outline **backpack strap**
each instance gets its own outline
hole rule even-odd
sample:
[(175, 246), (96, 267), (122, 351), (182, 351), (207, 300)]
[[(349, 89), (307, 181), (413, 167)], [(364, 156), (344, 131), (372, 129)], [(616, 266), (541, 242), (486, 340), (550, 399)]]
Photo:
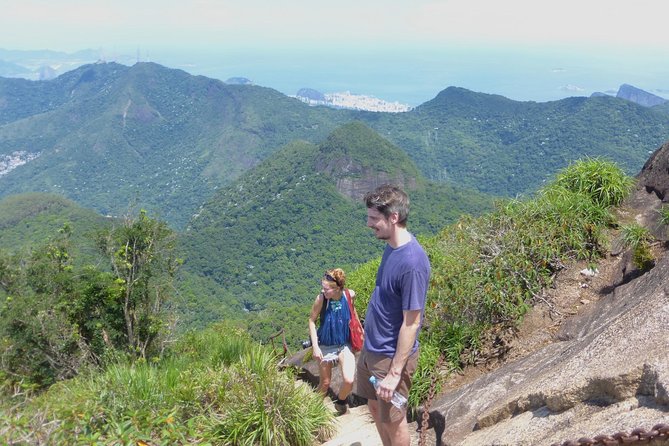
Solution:
[(350, 317), (353, 318), (355, 309), (353, 299), (351, 296), (349, 289), (345, 288), (344, 291), (349, 307)]

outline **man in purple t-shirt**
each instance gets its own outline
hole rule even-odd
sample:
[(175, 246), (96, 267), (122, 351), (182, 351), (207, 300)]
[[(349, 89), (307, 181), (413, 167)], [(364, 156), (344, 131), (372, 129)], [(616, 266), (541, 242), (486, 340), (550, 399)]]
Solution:
[[(410, 439), (406, 417), (406, 405), (399, 408), (390, 403), (392, 396), (395, 391), (407, 397), (411, 386), (411, 380), (418, 361), (418, 335), (423, 317), (430, 274), (430, 264), (425, 251), (406, 227), (409, 208), (409, 198), (402, 189), (390, 185), (383, 185), (364, 197), (367, 208), (367, 226), (374, 230), (376, 237), (387, 242), (377, 274), (376, 282), (365, 317), (365, 342), (357, 364), (357, 393), (368, 399), (368, 406), (384, 446), (410, 445)], [(373, 375), (378, 379), (379, 384), (375, 389), (368, 379)]]

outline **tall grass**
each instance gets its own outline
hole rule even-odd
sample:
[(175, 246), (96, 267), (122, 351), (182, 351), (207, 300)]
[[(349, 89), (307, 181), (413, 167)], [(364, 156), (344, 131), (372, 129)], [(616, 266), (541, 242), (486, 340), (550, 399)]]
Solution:
[(310, 445), (314, 440), (314, 432), (318, 433), (315, 438), (326, 439), (333, 432), (331, 424), (334, 415), (327, 411), (321, 397), (315, 397), (313, 390), (305, 385), (297, 385), (293, 376), (276, 373), (276, 358), (258, 347), (247, 352), (231, 370), (231, 385), (226, 395), (231, 403), (226, 405), (216, 429), (223, 444), (302, 445)]
[(659, 210), (658, 212), (660, 216), (660, 222), (664, 225), (669, 225), (669, 206), (663, 205)]
[(600, 158), (587, 158), (573, 163), (559, 173), (554, 183), (558, 187), (587, 195), (595, 205), (604, 208), (620, 205), (629, 193), (634, 183), (633, 178), (623, 174), (620, 168), (613, 162)]
[(278, 358), (268, 349), (253, 342), (247, 334), (224, 325), (184, 337), (166, 359), (155, 364), (142, 362), (112, 364), (104, 372), (58, 383), (43, 394), (20, 405), (10, 406), (6, 400), (0, 420), (0, 441), (6, 444), (119, 445), (136, 445), (144, 442), (153, 445), (219, 444), (296, 445), (311, 445), (318, 439), (326, 439), (333, 431), (333, 415), (325, 406), (321, 397), (307, 387), (296, 384), (295, 377), (278, 369)]

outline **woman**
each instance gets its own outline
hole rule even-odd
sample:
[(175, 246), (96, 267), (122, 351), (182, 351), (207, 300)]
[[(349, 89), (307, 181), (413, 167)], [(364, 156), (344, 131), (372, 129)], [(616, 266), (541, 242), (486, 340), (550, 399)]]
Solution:
[[(322, 394), (326, 395), (330, 385), (333, 364), (339, 363), (342, 376), (342, 384), (334, 404), (336, 410), (340, 415), (347, 412), (347, 398), (351, 392), (353, 386), (355, 371), (355, 358), (350, 345), (349, 321), (351, 317), (346, 292), (350, 295), (352, 306), (354, 302), (355, 291), (345, 289), (345, 272), (339, 268), (334, 269), (327, 270), (321, 281), (322, 289), (314, 301), (308, 323), (314, 358), (319, 362), (319, 390)], [(316, 321), (320, 317), (320, 324), (317, 331), (316, 327)]]

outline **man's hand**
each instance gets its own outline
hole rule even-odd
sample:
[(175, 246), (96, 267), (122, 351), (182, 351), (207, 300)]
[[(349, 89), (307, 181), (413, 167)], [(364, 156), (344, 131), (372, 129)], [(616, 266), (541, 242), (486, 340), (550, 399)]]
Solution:
[(390, 402), (395, 391), (399, 384), (401, 376), (394, 376), (388, 375), (382, 380), (381, 380), (376, 390), (377, 396), (384, 401)]

